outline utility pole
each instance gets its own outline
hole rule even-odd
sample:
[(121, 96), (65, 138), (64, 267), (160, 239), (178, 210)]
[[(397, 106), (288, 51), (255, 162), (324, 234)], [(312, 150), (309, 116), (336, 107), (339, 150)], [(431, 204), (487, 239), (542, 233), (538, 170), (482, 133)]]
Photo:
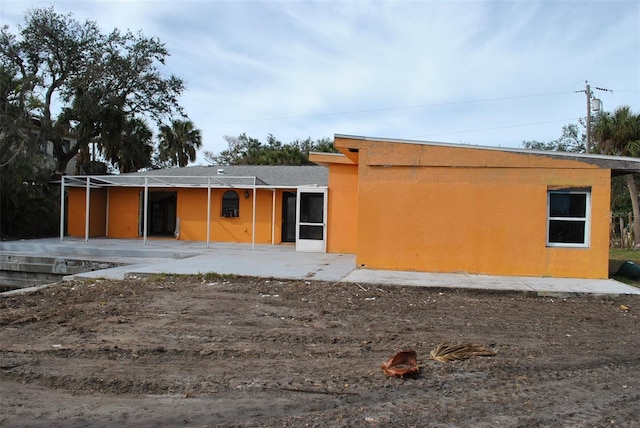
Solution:
[[(575, 91), (578, 92), (585, 92), (587, 99), (586, 136), (586, 153), (588, 154), (591, 150), (591, 112), (592, 110), (591, 105), (592, 97), (594, 102), (594, 106), (593, 111), (601, 112), (602, 106), (601, 100), (593, 97), (593, 93), (589, 84), (588, 81), (585, 81), (585, 90)], [(599, 91), (613, 92), (613, 90), (605, 89), (606, 88), (595, 87), (594, 89), (601, 90)]]
[(585, 91), (587, 99), (587, 106), (586, 139), (586, 151), (587, 155), (590, 151), (591, 143), (591, 101), (592, 93), (588, 81), (584, 81), (586, 86)]

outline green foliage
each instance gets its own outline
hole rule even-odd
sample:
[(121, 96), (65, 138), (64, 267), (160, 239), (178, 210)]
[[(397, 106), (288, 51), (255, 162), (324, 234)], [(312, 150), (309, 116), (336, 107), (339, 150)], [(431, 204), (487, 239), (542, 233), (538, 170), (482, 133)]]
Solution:
[(268, 135), (266, 143), (262, 143), (257, 139), (249, 137), (244, 133), (237, 137), (224, 136), (229, 148), (216, 155), (208, 151), (204, 153), (205, 159), (212, 164), (219, 165), (313, 165), (309, 160), (309, 152), (337, 152), (330, 139), (324, 138), (314, 141), (309, 138), (305, 140), (297, 140), (285, 145), (271, 134)]
[(612, 261), (632, 261), (635, 263), (640, 264), (640, 251), (634, 249), (614, 248), (609, 249), (610, 254), (609, 259)]
[(614, 216), (626, 216), (626, 214), (632, 212), (632, 207), (626, 178), (623, 176), (612, 177), (611, 184), (612, 188), (611, 193), (611, 210)]
[(18, 135), (9, 136), (4, 133), (0, 163), (0, 235), (4, 237), (23, 238), (45, 236), (54, 236), (58, 230), (59, 208), (59, 189), (48, 182), (50, 169), (46, 168), (44, 156), (33, 156), (33, 153), (38, 153), (37, 140), (28, 136)]
[(3, 237), (20, 238), (28, 238), (48, 236), (54, 236), (58, 233), (59, 209), (59, 188), (48, 185), (36, 175), (33, 181), (27, 181), (19, 182), (19, 177), (15, 176), (3, 177), (0, 186), (0, 212), (1, 216), (0, 221), (1, 233)]
[[(29, 10), (25, 15), (25, 23), (13, 33), (4, 25), (0, 31), (0, 235), (14, 237), (30, 237), (56, 235), (59, 222), (59, 187), (50, 185), (50, 180), (64, 174), (70, 161), (76, 159), (76, 174), (107, 174), (107, 165), (95, 159), (91, 149), (95, 148), (111, 166), (123, 173), (151, 167), (155, 140), (144, 118), (158, 125), (173, 115), (185, 116), (177, 100), (185, 88), (182, 80), (165, 72), (162, 67), (169, 51), (158, 39), (141, 34), (116, 30), (105, 35), (94, 21), (78, 21), (71, 14), (63, 15), (49, 7)], [(188, 151), (188, 159), (193, 160), (196, 155)], [(183, 161), (180, 153), (175, 156)]]
[(59, 193), (48, 184), (50, 166), (43, 155), (38, 156), (40, 149), (37, 133), (37, 128), (28, 114), (26, 104), (30, 101), (22, 96), (23, 87), (15, 75), (16, 69), (1, 63), (0, 71), (0, 237), (23, 237), (50, 236), (56, 233), (59, 214)]
[[(612, 113), (605, 112), (598, 115), (593, 126), (593, 133), (595, 144), (594, 151), (600, 153), (617, 156), (627, 156), (636, 157), (640, 156), (640, 115), (632, 112), (629, 106), (621, 106)], [(629, 195), (629, 199), (633, 214), (633, 234), (636, 245), (640, 236), (640, 204), (638, 200), (638, 189), (634, 175), (626, 175), (626, 185)], [(616, 199), (615, 194), (612, 199)]]
[(189, 120), (173, 120), (170, 126), (164, 125), (160, 127), (159, 143), (158, 152), (159, 150), (158, 158), (159, 162), (172, 166), (185, 167), (191, 161), (195, 161), (196, 157), (196, 152), (202, 145), (201, 131), (195, 128), (194, 124)]
[(237, 275), (231, 274), (222, 274), (215, 272), (209, 272), (201, 274), (202, 280), (203, 281), (214, 282), (212, 281), (221, 282), (227, 282), (236, 280), (238, 278)]
[[(616, 109), (613, 113), (604, 112), (592, 117), (591, 126), (594, 144), (591, 152), (609, 155), (640, 157), (640, 115), (634, 114), (627, 105)], [(532, 149), (584, 153), (586, 145), (586, 133), (581, 131), (579, 127), (586, 128), (585, 123), (580, 123), (580, 127), (575, 124), (570, 124), (563, 127), (562, 135), (557, 139), (549, 142), (529, 141), (523, 141), (523, 148)], [(612, 177), (611, 208), (614, 217), (626, 217), (630, 211), (637, 211), (633, 206), (633, 199), (637, 199), (636, 178), (631, 176)], [(637, 212), (635, 212), (634, 218), (640, 217)], [(639, 224), (636, 230), (640, 230)]]
[(631, 110), (629, 106), (621, 106), (612, 113), (608, 112), (601, 113), (597, 118), (593, 128), (593, 133), (595, 144), (594, 151), (610, 155), (640, 157), (640, 114), (634, 114)]
[(562, 134), (559, 138), (548, 142), (533, 141), (523, 141), (522, 145), (524, 149), (568, 152), (579, 153), (584, 153), (586, 145), (586, 134), (580, 131), (578, 124), (569, 124), (562, 127)]
[(119, 128), (104, 133), (101, 148), (102, 152), (106, 158), (116, 165), (120, 173), (134, 172), (144, 168), (148, 168), (152, 166), (151, 158), (153, 151), (153, 134), (144, 120), (136, 118), (126, 120), (114, 128)]
[[(31, 116), (39, 118), (38, 140), (52, 144), (56, 175), (64, 174), (68, 162), (76, 156), (76, 174), (91, 172), (90, 144), (97, 144), (109, 162), (120, 170), (130, 170), (138, 165), (149, 165), (151, 154), (148, 142), (129, 149), (131, 129), (127, 125), (146, 116), (160, 125), (164, 119), (174, 114), (184, 114), (177, 100), (185, 88), (182, 80), (172, 75), (166, 75), (161, 68), (169, 52), (157, 38), (145, 37), (142, 33), (122, 32), (117, 29), (108, 34), (102, 33), (94, 21), (77, 21), (71, 14), (65, 15), (56, 13), (53, 7), (29, 10), (25, 16), (25, 24), (15, 36), (5, 25), (0, 32), (0, 63), (12, 69), (20, 88), (16, 102)], [(135, 161), (129, 162), (124, 160), (128, 153), (136, 156)], [(51, 109), (58, 103), (62, 107), (59, 115)], [(65, 145), (64, 139), (71, 141), (71, 148)], [(148, 154), (149, 160), (140, 159), (144, 154)]]

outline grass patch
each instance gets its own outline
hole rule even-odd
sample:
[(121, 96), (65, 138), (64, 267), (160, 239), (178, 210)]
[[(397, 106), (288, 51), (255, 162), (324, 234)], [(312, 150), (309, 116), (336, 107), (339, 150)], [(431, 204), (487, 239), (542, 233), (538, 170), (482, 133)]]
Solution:
[(631, 249), (611, 248), (610, 251), (610, 260), (615, 261), (632, 261), (636, 263), (640, 264), (640, 251)]
[(210, 272), (206, 273), (200, 275), (204, 281), (231, 281), (237, 279), (237, 275), (231, 274), (221, 274), (214, 272)]
[(626, 261), (630, 261), (640, 265), (640, 251), (632, 249), (612, 248), (610, 249), (609, 264), (609, 272), (611, 277), (616, 280), (633, 286), (640, 287), (640, 281), (617, 275), (615, 275), (622, 264)]

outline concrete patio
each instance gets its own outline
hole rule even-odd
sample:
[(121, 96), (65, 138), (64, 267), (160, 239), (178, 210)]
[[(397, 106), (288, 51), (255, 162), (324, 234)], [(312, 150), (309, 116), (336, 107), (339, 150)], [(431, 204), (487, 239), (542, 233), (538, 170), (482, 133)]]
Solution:
[(180, 241), (172, 239), (149, 239), (146, 244), (141, 240), (95, 238), (88, 241), (67, 238), (62, 241), (58, 238), (0, 242), (0, 252), (18, 254), (41, 255), (98, 261), (121, 264), (116, 267), (72, 275), (65, 278), (104, 278), (121, 279), (131, 276), (144, 276), (152, 274), (183, 274), (214, 273), (263, 277), (377, 284), (389, 284), (443, 288), (455, 288), (527, 292), (542, 295), (569, 295), (573, 294), (612, 295), (640, 294), (640, 289), (611, 279), (582, 279), (475, 275), (460, 273), (453, 274), (357, 269), (354, 254), (310, 253), (296, 252), (294, 245), (256, 245), (253, 249), (250, 244), (213, 243), (208, 246), (203, 242)]

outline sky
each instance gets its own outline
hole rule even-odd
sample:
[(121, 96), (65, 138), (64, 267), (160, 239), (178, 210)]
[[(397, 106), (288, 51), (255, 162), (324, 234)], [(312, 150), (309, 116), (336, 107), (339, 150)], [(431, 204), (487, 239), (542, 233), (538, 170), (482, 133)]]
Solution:
[(1, 0), (0, 23), (16, 33), (27, 9), (54, 5), (56, 13), (72, 13), (79, 21), (94, 20), (106, 34), (115, 28), (160, 38), (170, 53), (164, 71), (184, 79), (187, 89), (179, 101), (202, 134), (204, 145), (195, 164), (205, 164), (202, 151), (218, 153), (228, 147), (224, 137), (244, 134), (264, 142), (269, 134), (286, 144), (296, 140), (330, 138), (337, 134), (521, 148), (523, 141), (549, 141), (560, 137), (563, 126), (586, 116), (586, 80), (607, 112), (625, 104), (640, 113), (640, 1), (386, 1), (374, 0), (314, 1), (115, 0), (103, 1), (71, 1)]

